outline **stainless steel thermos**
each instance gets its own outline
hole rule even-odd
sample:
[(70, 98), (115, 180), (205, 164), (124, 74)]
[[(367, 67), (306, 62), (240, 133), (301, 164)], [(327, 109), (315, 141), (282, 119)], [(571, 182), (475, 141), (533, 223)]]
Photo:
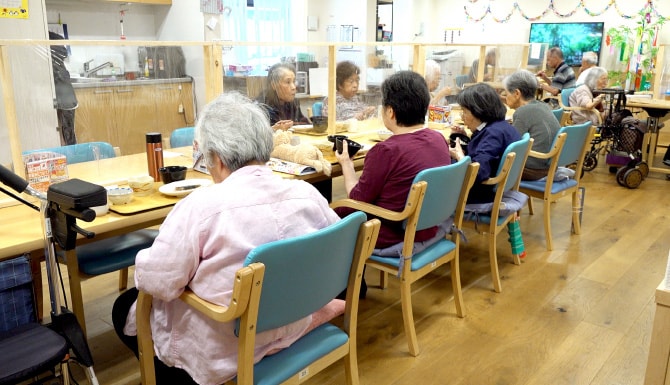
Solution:
[(146, 147), (148, 167), (148, 172), (153, 178), (157, 182), (161, 180), (161, 177), (159, 172), (159, 168), (163, 167), (162, 134), (156, 132), (146, 133)]

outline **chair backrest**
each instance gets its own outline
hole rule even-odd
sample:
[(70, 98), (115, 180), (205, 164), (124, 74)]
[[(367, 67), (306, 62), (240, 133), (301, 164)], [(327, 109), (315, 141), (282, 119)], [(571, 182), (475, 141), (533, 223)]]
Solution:
[(570, 96), (575, 89), (576, 88), (565, 88), (561, 90), (560, 95), (560, 100), (562, 107), (568, 107), (570, 106), (569, 101)]
[(350, 271), (356, 252), (359, 229), (366, 220), (366, 215), (360, 210), (325, 228), (302, 236), (271, 242), (254, 248), (247, 256), (243, 266), (258, 262), (265, 264), (265, 274), (260, 299), (257, 324), (255, 329), (256, 333), (282, 326), (300, 319), (316, 311), (333, 299), (347, 287)]
[(456, 75), (455, 80), (456, 85), (460, 88), (464, 87), (463, 86), (467, 81), (469, 77), (469, 75), (467, 74), (462, 74), (460, 75)]
[(466, 156), (459, 161), (451, 165), (432, 168), (423, 170), (416, 175), (413, 181), (413, 185), (424, 180), (427, 184), (425, 195), (419, 209), (419, 215), (416, 229), (420, 230), (432, 227), (441, 223), (454, 214), (458, 204), (461, 190), (469, 166), (471, 162), (470, 156)]
[[(558, 167), (564, 167), (574, 163), (578, 163), (583, 161), (584, 154), (589, 143), (593, 132), (592, 124), (591, 120), (581, 124), (562, 127), (558, 132), (557, 136), (563, 133), (567, 134), (566, 140), (564, 144), (558, 160)], [(581, 170), (580, 166), (577, 170)]]
[(552, 110), (553, 113), (558, 122), (561, 123), (563, 118), (564, 108), (560, 107), (560, 108)]
[(322, 116), (323, 102), (319, 101), (318, 102), (314, 102), (312, 106), (312, 110), (313, 116)]
[(190, 146), (193, 144), (194, 136), (194, 127), (184, 127), (173, 130), (170, 136), (170, 147), (173, 148), (188, 146)]
[[(514, 142), (508, 145), (503, 154), (501, 160), (497, 173), (500, 174), (503, 169), (504, 161), (509, 153), (515, 153), (516, 155), (508, 173), (506, 181), (503, 188), (503, 192), (508, 191), (518, 186), (526, 161), (532, 145), (533, 140), (530, 137), (530, 133), (525, 133), (520, 140)], [(497, 190), (500, 185), (495, 188)]]
[(39, 152), (55, 152), (66, 156), (68, 164), (73, 164), (96, 160), (96, 155), (99, 159), (114, 158), (116, 155), (113, 147), (110, 143), (104, 142), (89, 142), (85, 143), (56, 147), (25, 151), (24, 150), (23, 155), (26, 155)]
[(26, 324), (36, 322), (36, 315), (34, 305), (32, 272), (31, 274), (30, 263), (25, 256), (21, 256), (0, 262), (0, 332), (4, 332)]

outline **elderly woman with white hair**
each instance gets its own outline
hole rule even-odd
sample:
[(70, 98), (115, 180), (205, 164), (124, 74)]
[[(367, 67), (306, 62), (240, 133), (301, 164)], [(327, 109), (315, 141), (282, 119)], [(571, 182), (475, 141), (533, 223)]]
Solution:
[(598, 62), (598, 54), (592, 51), (582, 53), (581, 65), (579, 69), (579, 75), (576, 82), (577, 86), (584, 84), (586, 77), (589, 72), (591, 68), (597, 66)]
[[(150, 248), (139, 251), (136, 257), (135, 286), (121, 295), (115, 302), (112, 315), (115, 330), (123, 342), (138, 356), (134, 304), (139, 289), (152, 295), (151, 326), (157, 359), (155, 370), (158, 384), (221, 384), (236, 376), (238, 345), (234, 322), (218, 324), (177, 299), (187, 286), (205, 300), (221, 305), (229, 303), (236, 271), (242, 267), (245, 258), (252, 248), (270, 242), (310, 233), (338, 222), (339, 218), (316, 189), (307, 182), (279, 177), (266, 165), (273, 147), (273, 134), (267, 115), (258, 104), (235, 92), (223, 94), (204, 108), (196, 126), (196, 140), (215, 184), (195, 190), (176, 204), (161, 226), (159, 234)], [(258, 360), (269, 352), (289, 346), (324, 317), (308, 315), (302, 319), (285, 326), (257, 334), (255, 356)]]
[[(535, 95), (538, 87), (538, 83), (535, 75), (528, 70), (519, 70), (504, 78), (503, 83), (506, 92), (505, 103), (511, 108), (515, 109), (512, 124), (521, 135), (527, 132), (534, 140), (532, 150), (545, 153), (549, 152), (554, 139), (561, 126), (547, 103), (536, 100)], [(522, 180), (537, 180), (548, 175), (549, 160), (543, 159), (528, 157), (522, 176)]]
[(441, 78), (441, 70), (439, 64), (434, 60), (430, 59), (425, 62), (425, 78), (431, 97), (429, 105), (443, 105), (447, 104), (445, 98), (451, 94), (452, 90), (448, 85), (438, 90)]
[(603, 105), (604, 93), (594, 97), (594, 90), (605, 88), (608, 83), (608, 71), (601, 67), (592, 67), (586, 77), (585, 83), (577, 87), (572, 93), (569, 98), (570, 107), (582, 107), (571, 112), (571, 118), (574, 124), (580, 124), (590, 120), (595, 125), (600, 125), (604, 119), (606, 112)]

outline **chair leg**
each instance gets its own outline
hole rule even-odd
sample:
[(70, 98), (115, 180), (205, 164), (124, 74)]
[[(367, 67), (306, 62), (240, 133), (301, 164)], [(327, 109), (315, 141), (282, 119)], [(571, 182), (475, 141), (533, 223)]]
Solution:
[(347, 385), (359, 385), (359, 378), (357, 362), (357, 356), (355, 347), (352, 349), (350, 346), (350, 351), (348, 355), (344, 358), (343, 362), (345, 367), (345, 376)]
[(580, 213), (582, 209), (579, 194), (579, 190), (572, 193), (572, 221), (573, 229), (574, 233), (578, 235), (581, 234), (581, 228)]
[(65, 251), (66, 255), (66, 258), (69, 282), (70, 293), (72, 305), (72, 309), (78, 321), (85, 336), (86, 336), (86, 328), (84, 310), (81, 286), (81, 282), (76, 253), (75, 249)]
[(529, 196), (527, 205), (528, 203), (529, 213), (530, 215), (534, 215), (533, 198)]
[(123, 291), (127, 288), (128, 276), (128, 269), (127, 267), (120, 270), (119, 271), (119, 291)]
[(544, 200), (544, 222), (545, 234), (546, 238), (547, 250), (549, 251), (553, 250), (551, 231), (550, 214), (550, 209), (551, 204), (549, 200)]
[(491, 229), (489, 235), (489, 251), (490, 265), (494, 290), (495, 292), (499, 293), (502, 291), (499, 273), (498, 266), (497, 257), (496, 244), (497, 238), (495, 229)]
[(411, 301), (411, 284), (403, 278), (401, 281), (401, 300), (403, 317), (405, 333), (408, 341), (409, 353), (413, 356), (418, 356), (419, 350), (413, 316), (413, 311)]
[(451, 269), (451, 275), (452, 287), (456, 309), (457, 315), (462, 318), (466, 315), (464, 304), (460, 276), (459, 258), (458, 254), (450, 263)]
[(381, 270), (379, 271), (380, 275), (379, 277), (380, 287), (382, 289), (386, 289), (388, 286), (388, 275), (385, 271)]

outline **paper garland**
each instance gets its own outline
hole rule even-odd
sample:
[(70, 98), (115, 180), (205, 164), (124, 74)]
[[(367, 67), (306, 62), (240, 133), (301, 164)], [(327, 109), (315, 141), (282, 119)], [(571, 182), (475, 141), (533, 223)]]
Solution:
[[(547, 15), (547, 13), (552, 12), (557, 16), (561, 18), (567, 18), (573, 16), (581, 7), (587, 15), (594, 17), (602, 15), (613, 6), (621, 18), (628, 19), (635, 17), (638, 13), (631, 15), (624, 14), (619, 8), (616, 0), (612, 0), (600, 11), (590, 9), (584, 4), (584, 0), (580, 0), (576, 7), (572, 11), (565, 13), (560, 12), (555, 5), (555, 0), (550, 0), (547, 7), (540, 15), (532, 16), (523, 11), (517, 2), (514, 3), (511, 11), (505, 16), (501, 18), (492, 14), (490, 4), (486, 8), (481, 16), (477, 17), (472, 15), (464, 5), (464, 9), (467, 21), (476, 22), (482, 22), (489, 14), (496, 23), (504, 23), (509, 22), (515, 11), (518, 11), (521, 16), (525, 19), (532, 22), (540, 20)], [(642, 9), (650, 9), (656, 17), (661, 16), (659, 12), (654, 5), (652, 0), (649, 0)], [(470, 3), (476, 3), (478, 0), (469, 0)]]

